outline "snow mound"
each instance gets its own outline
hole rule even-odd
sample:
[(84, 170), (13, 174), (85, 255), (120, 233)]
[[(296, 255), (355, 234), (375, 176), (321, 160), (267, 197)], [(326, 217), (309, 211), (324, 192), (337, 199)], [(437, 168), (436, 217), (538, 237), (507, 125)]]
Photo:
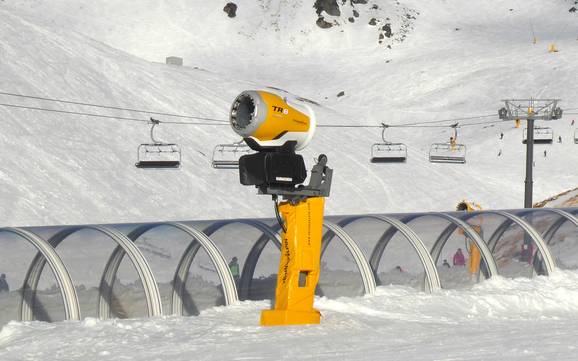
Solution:
[(244, 302), (234, 306), (209, 309), (197, 317), (119, 320), (102, 321), (90, 319), (80, 322), (66, 322), (54, 324), (11, 322), (0, 331), (0, 358), (7, 361), (31, 357), (46, 360), (79, 360), (138, 359), (144, 361), (168, 357), (173, 360), (259, 359), (263, 360), (286, 359), (363, 360), (367, 359), (408, 360), (440, 359), (485, 360), (499, 355), (501, 360), (521, 360), (535, 358), (573, 359), (575, 351), (575, 323), (578, 319), (578, 272), (560, 271), (547, 278), (509, 280), (497, 278), (465, 291), (446, 291), (428, 295), (404, 287), (380, 287), (376, 295), (359, 298), (318, 299), (316, 304), (323, 314), (322, 324), (317, 326), (265, 328), (257, 326), (260, 310), (268, 307), (268, 302)]

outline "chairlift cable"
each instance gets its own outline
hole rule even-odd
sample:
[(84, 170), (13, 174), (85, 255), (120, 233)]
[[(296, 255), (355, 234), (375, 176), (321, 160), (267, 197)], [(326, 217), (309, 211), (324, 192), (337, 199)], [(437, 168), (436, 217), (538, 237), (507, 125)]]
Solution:
[[(14, 108), (40, 111), (72, 115), (76, 115), (106, 119), (110, 119), (146, 123), (150, 123), (150, 119), (127, 117), (101, 114), (61, 110), (38, 107), (20, 105), (5, 103), (0, 103), (0, 106)], [(441, 125), (427, 125), (429, 124), (453, 121), (460, 121), (478, 119), (496, 115), (483, 115), (473, 117), (446, 119), (442, 120), (391, 125), (386, 126), (394, 128), (450, 128), (455, 124)], [(383, 125), (359, 124), (318, 124), (317, 127), (322, 128), (365, 128), (370, 129), (383, 128)], [(203, 122), (171, 121), (159, 120), (159, 123), (178, 125), (209, 126), (229, 126), (229, 123)], [(482, 122), (466, 124), (460, 124), (459, 127), (486, 125), (504, 122), (501, 120), (492, 122)], [(578, 113), (565, 113), (568, 114), (578, 114)]]
[(111, 119), (120, 120), (124, 120), (136, 122), (144, 122), (148, 124), (149, 120), (145, 119), (115, 116), (106, 115), (90, 113), (77, 112), (61, 110), (51, 109), (39, 107), (35, 107), (2, 103), (0, 103), (0, 106), (8, 107), (13, 108), (33, 110), (49, 112), (66, 114), (75, 115), (79, 115), (93, 117)]
[(0, 91), (0, 95), (30, 99), (31, 99), (68, 104), (86, 106), (100, 108), (105, 109), (118, 110), (125, 111), (148, 114), (159, 115), (182, 118), (194, 119), (219, 122), (224, 122), (228, 123), (228, 120), (199, 116), (178, 114), (138, 109), (121, 107), (97, 104), (93, 103), (73, 101), (66, 100), (60, 99), (43, 97), (21, 94)]
[(463, 121), (479, 119), (484, 118), (494, 117), (497, 115), (495, 114), (488, 114), (486, 115), (474, 116), (458, 118), (445, 119), (441, 120), (427, 121), (411, 123), (403, 124), (404, 125), (412, 125), (431, 124), (458, 121)]
[[(77, 115), (100, 118), (111, 119), (125, 121), (129, 121), (146, 123), (150, 123), (150, 119), (135, 118), (92, 113), (78, 112), (45, 108), (11, 104), (4, 103), (0, 103), (0, 106), (22, 109), (33, 110), (48, 112), (65, 114), (72, 115)], [(190, 122), (183, 122), (159, 121), (160, 123), (177, 124), (189, 125), (212, 126), (227, 126), (230, 124), (220, 123)]]

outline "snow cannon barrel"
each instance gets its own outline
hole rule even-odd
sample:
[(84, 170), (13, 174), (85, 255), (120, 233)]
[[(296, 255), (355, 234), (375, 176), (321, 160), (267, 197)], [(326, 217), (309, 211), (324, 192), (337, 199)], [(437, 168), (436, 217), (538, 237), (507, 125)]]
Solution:
[(314, 113), (308, 105), (296, 102), (291, 102), (279, 95), (264, 91), (249, 90), (243, 92), (235, 98), (230, 111), (230, 123), (234, 131), (243, 137), (249, 146), (254, 149), (258, 147), (263, 148), (276, 148), (281, 147), (287, 142), (291, 141), (296, 142), (295, 150), (305, 149), (313, 137), (316, 125), (316, 121)]

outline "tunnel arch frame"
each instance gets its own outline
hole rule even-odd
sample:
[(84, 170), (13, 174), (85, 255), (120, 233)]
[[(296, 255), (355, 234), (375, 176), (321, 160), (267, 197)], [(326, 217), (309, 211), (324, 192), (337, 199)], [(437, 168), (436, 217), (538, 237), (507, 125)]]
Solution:
[[(236, 220), (225, 220), (213, 223), (205, 229), (212, 234), (221, 228), (232, 223), (242, 223), (250, 225), (259, 230), (264, 234), (255, 242), (247, 257), (247, 260), (243, 268), (240, 291), (249, 290), (243, 283), (250, 282), (253, 278), (255, 268), (262, 251), (270, 240), (274, 240), (275, 246), (280, 249), (282, 240), (280, 233), (280, 226), (276, 224), (269, 226), (263, 222), (259, 221), (243, 219)], [(353, 258), (359, 271), (362, 281), (364, 290), (364, 294), (374, 294), (376, 287), (376, 283), (368, 263), (363, 254), (353, 239), (339, 226), (332, 222), (325, 220), (323, 226), (330, 232), (335, 233), (348, 250)], [(245, 273), (246, 270), (250, 272)]]
[[(429, 216), (442, 219), (449, 222), (451, 225), (442, 231), (433, 245), (430, 252), (435, 265), (439, 259), (439, 256), (449, 237), (446, 240), (440, 239), (444, 232), (453, 224), (455, 227), (449, 235), (456, 229), (462, 229), (465, 235), (471, 239), (477, 246), (481, 253), (482, 259), (486, 263), (487, 277), (489, 278), (499, 274), (498, 268), (492, 253), (486, 243), (476, 231), (468, 224), (464, 221), (447, 213), (418, 213), (416, 214), (411, 214), (401, 218), (400, 221), (410, 227), (409, 222)], [(370, 264), (377, 270), (385, 249), (393, 236), (397, 233), (397, 229), (393, 229), (390, 227), (382, 236), (375, 246), (370, 259)]]
[[(433, 260), (425, 245), (418, 235), (407, 225), (396, 219), (385, 215), (363, 215), (359, 216), (352, 216), (343, 219), (336, 223), (344, 229), (346, 226), (363, 219), (371, 219), (379, 221), (389, 226), (389, 228), (396, 228), (410, 244), (416, 252), (418, 257), (420, 260), (424, 269), (424, 275), (425, 277), (422, 286), (423, 291), (429, 293), (435, 292), (441, 289), (441, 283), (437, 269)], [(372, 265), (368, 262), (375, 279), (377, 279), (377, 268), (374, 269)], [(329, 240), (334, 237), (327, 234), (323, 236)]]
[[(221, 284), (226, 305), (234, 304), (237, 300), (234, 280), (228, 276), (228, 267), (222, 254), (211, 239), (202, 232), (191, 226), (178, 222), (160, 222), (156, 223), (146, 223), (138, 226), (128, 233), (127, 237), (134, 243), (145, 233), (159, 227), (164, 226), (174, 228), (193, 238), (187, 247), (184, 253), (188, 252), (192, 252), (191, 264), (200, 246), (207, 253), (217, 271)], [(112, 288), (119, 267), (126, 253), (121, 247), (116, 247), (109, 258), (101, 279), (101, 284), (98, 308), (100, 318), (106, 318), (110, 317), (110, 302), (112, 295)], [(180, 309), (182, 311), (184, 288), (188, 274), (188, 268), (186, 274), (178, 273), (178, 266), (172, 281), (171, 304), (171, 313), (175, 314), (174, 309)], [(175, 288), (181, 289), (177, 292)]]
[[(75, 287), (69, 272), (66, 266), (56, 251), (46, 240), (34, 233), (24, 229), (15, 227), (8, 227), (4, 228), (0, 228), (0, 233), (11, 233), (28, 242), (36, 249), (37, 253), (33, 259), (40, 258), (44, 259), (44, 264), (48, 263), (59, 287), (63, 304), (65, 320), (81, 320), (81, 315), (79, 302)], [(34, 321), (34, 307), (29, 304), (34, 302), (39, 279), (32, 285), (27, 281), (29, 268), (23, 282), (21, 292), (21, 300), (19, 306), (20, 321)], [(29, 291), (30, 299), (26, 299)], [(25, 303), (28, 307), (24, 307)]]
[[(465, 221), (466, 221), (479, 215), (490, 214), (501, 216), (505, 219), (496, 229), (489, 238), (487, 243), (493, 254), (496, 246), (503, 235), (512, 224), (515, 224), (523, 230), (532, 240), (541, 254), (545, 268), (544, 270), (546, 275), (550, 275), (556, 268), (556, 263), (545, 241), (537, 230), (519, 216), (510, 213), (506, 211), (496, 210), (483, 210), (485, 211), (466, 213), (460, 218)], [(528, 213), (533, 212), (529, 210)]]
[(549, 245), (552, 239), (559, 229), (567, 222), (569, 222), (578, 228), (578, 217), (570, 212), (568, 212), (562, 209), (552, 208), (533, 208), (526, 211), (516, 212), (516, 214), (522, 217), (532, 213), (549, 213), (559, 215), (559, 218), (553, 223), (547, 229), (542, 236), (546, 244)]
[[(147, 313), (149, 317), (162, 316), (162, 304), (159, 290), (156, 283), (153, 273), (144, 256), (128, 237), (119, 231), (108, 226), (92, 225), (80, 225), (76, 226), (65, 227), (49, 238), (47, 242), (55, 249), (70, 236), (82, 230), (92, 230), (104, 235), (122, 248), (128, 255), (143, 285), (147, 307)], [(45, 263), (38, 254), (31, 263), (26, 277), (25, 282), (32, 282), (37, 285), (43, 270)], [(21, 303), (24, 312), (32, 312), (25, 303)], [(97, 303), (100, 303), (103, 295), (99, 292)], [(31, 291), (36, 293), (36, 288)]]

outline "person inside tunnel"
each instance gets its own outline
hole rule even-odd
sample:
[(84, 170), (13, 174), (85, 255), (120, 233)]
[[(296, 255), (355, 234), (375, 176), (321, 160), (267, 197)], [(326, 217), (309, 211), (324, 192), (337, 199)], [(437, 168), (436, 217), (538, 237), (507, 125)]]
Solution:
[(7, 292), (5, 293), (9, 292), (9, 286), (6, 279), (6, 275), (5, 274), (1, 274), (0, 277), (0, 293)]
[(463, 253), (461, 248), (458, 248), (458, 249), (454, 255), (453, 258), (453, 265), (456, 266), (465, 266), (465, 257)]
[(236, 283), (237, 281), (238, 283), (240, 276), (240, 271), (237, 257), (233, 257), (229, 263), (229, 268), (233, 277)]

